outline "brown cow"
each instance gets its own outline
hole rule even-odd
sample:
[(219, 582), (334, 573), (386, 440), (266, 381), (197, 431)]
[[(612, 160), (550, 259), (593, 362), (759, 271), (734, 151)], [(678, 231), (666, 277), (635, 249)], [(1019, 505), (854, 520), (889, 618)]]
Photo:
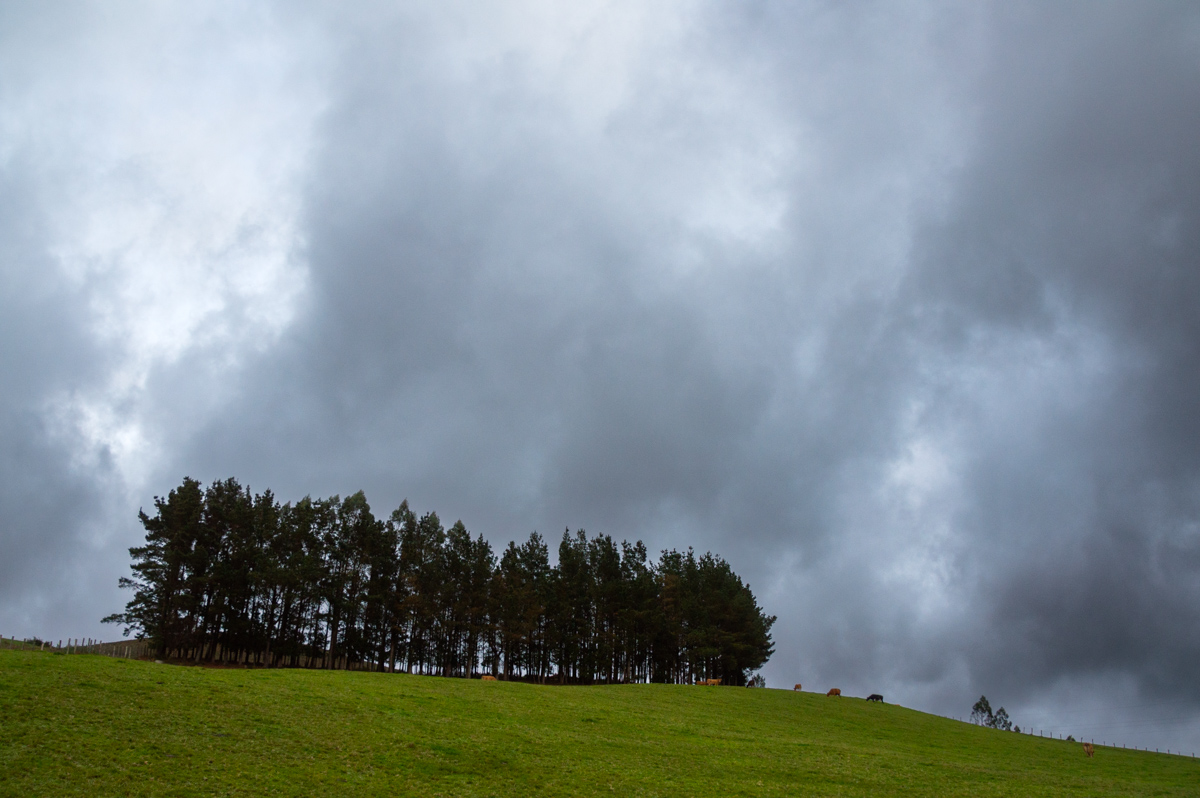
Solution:
[(833, 688), (828, 691), (827, 696), (834, 696), (841, 697), (841, 690), (838, 688)]
[(794, 687), (794, 691), (801, 691), (802, 685), (797, 683)]
[(481, 677), (483, 682), (484, 681), (497, 681), (497, 677), (490, 675), (484, 675)]
[(699, 686), (719, 686), (721, 683), (721, 678), (715, 679), (705, 679), (697, 680), (696, 684)]
[(1094, 748), (1092, 744), (1085, 742), (1083, 746), (1084, 751), (1089, 758), (1093, 757), (1094, 753)]

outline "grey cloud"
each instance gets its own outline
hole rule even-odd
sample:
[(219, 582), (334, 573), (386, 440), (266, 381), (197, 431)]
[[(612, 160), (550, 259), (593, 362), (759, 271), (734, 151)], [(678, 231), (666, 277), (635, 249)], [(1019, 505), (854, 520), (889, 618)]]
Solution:
[(45, 220), (31, 202), (30, 165), (20, 158), (13, 158), (0, 173), (0, 195), (7, 198), (0, 210), (0, 375), (0, 551), (0, 621), (8, 632), (46, 615), (61, 621), (77, 611), (75, 605), (81, 598), (71, 572), (81, 566), (82, 557), (94, 550), (94, 513), (106, 505), (105, 488), (111, 476), (111, 464), (102, 450), (83, 460), (72, 446), (72, 432), (56, 423), (52, 400), (102, 373), (105, 353), (94, 346), (80, 321), (87, 303), (84, 292), (67, 281), (51, 279), (55, 268), (45, 255)]
[[(950, 359), (947, 396), (972, 410), (963, 416), (968, 456), (960, 527), (970, 539), (973, 585), (964, 592), (974, 624), (962, 633), (961, 654), (969, 664), (974, 684), (1001, 684), (1011, 697), (1034, 702), (1047, 684), (1073, 679), (1132, 677), (1133, 691), (1149, 702), (1170, 693), (1196, 700), (1178, 679), (1195, 657), (1197, 465), (1195, 423), (1197, 222), (1195, 124), (1197, 101), (1196, 14), (1188, 7), (1163, 5), (1150, 10), (1108, 5), (1102, 14), (1001, 9), (995, 16), (975, 151), (957, 186), (951, 215), (923, 232), (906, 300), (918, 342)], [(962, 398), (978, 388), (960, 380), (961, 374), (1000, 368), (987, 384), (1008, 393)]]

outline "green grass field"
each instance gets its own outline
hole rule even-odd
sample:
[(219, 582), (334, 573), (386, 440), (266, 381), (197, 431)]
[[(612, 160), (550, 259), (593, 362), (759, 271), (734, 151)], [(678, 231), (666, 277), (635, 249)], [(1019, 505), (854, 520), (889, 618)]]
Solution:
[(1078, 744), (989, 730), (891, 705), (791, 691), (654, 685), (599, 687), (552, 687), (372, 673), (197, 668), (93, 656), (0, 650), (0, 794), (7, 795), (555, 795), (965, 795), (1194, 796), (1200, 793), (1200, 759), (1103, 748), (1089, 761)]

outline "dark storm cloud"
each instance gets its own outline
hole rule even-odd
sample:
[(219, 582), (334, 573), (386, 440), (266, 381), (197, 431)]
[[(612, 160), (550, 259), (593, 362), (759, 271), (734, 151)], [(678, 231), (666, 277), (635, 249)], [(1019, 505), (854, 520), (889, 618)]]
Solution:
[(994, 369), (1012, 378), (986, 380), (1004, 392), (969, 403), (960, 531), (968, 536), (968, 599), (973, 622), (964, 651), (976, 684), (992, 684), (1028, 700), (1058, 679), (1125, 679), (1146, 701), (1172, 694), (1194, 706), (1199, 698), (1186, 676), (1198, 652), (1200, 445), (1196, 420), (1200, 302), (1200, 158), (1195, 144), (1200, 111), (1200, 17), (1186, 5), (1054, 11), (1003, 9), (993, 16), (973, 158), (958, 181), (951, 215), (922, 234), (906, 302), (922, 344), (949, 359), (952, 401), (963, 402), (962, 373)]
[[(580, 9), (373, 8), (286, 26), (291, 49), (326, 66), (297, 222), (308, 274), (266, 283), (296, 291), (278, 337), (242, 323), (270, 291), (228, 297), (191, 335), (235, 331), (148, 367), (134, 413), (162, 454), (126, 486), (144, 505), (188, 474), (206, 480), (232, 475), (284, 498), (364, 490), (382, 515), (406, 497), (502, 544), (535, 528), (553, 537), (567, 524), (663, 547), (692, 545), (724, 554), (779, 619), (768, 679), (874, 692), (934, 711), (962, 716), (981, 692), (1032, 722), (1134, 731), (1150, 742), (1194, 739), (1200, 701), (1187, 676), (1200, 644), (1198, 353), (1200, 18), (1188, 5), (926, 6), (759, 5)], [(78, 387), (107, 362), (72, 310), (90, 297), (35, 282), (47, 299), (5, 328), (5, 366), (30, 372), (4, 399), (8, 419), (27, 411), (45, 425), (44, 398)], [(88, 526), (87, 497), (108, 483), (111, 468), (16, 420), (2, 432), (34, 455), (11, 458), (74, 498), (41, 508), (4, 497), (4, 523), (20, 530), (52, 518), (65, 531)], [(19, 561), (66, 545), (22, 531), (4, 540)], [(1166, 694), (1182, 695), (1179, 718), (1145, 727), (1148, 708)], [(138, 539), (132, 504), (113, 551)], [(8, 262), (32, 264), (42, 241)]]
[[(722, 548), (731, 535), (756, 547), (797, 546), (834, 534), (825, 504), (841, 463), (888, 442), (893, 348), (879, 345), (878, 296), (859, 296), (826, 268), (866, 284), (875, 269), (854, 263), (888, 244), (839, 240), (893, 198), (854, 179), (866, 161), (895, 168), (923, 142), (867, 157), (842, 151), (841, 131), (866, 125), (880, 134), (892, 119), (864, 120), (858, 107), (814, 93), (831, 128), (811, 138), (806, 159), (826, 158), (818, 170), (798, 167), (786, 153), (768, 164), (784, 205), (783, 221), (759, 243), (694, 227), (680, 191), (723, 193), (704, 174), (754, 146), (774, 143), (753, 127), (761, 120), (791, 148), (792, 91), (750, 98), (749, 118), (677, 76), (633, 75), (626, 99), (599, 128), (572, 129), (572, 98), (545, 92), (544, 77), (519, 47), (470, 68), (436, 70), (443, 46), (399, 23), (358, 36), (347, 50), (339, 100), (329, 112), (308, 209), (313, 310), (279, 358), (272, 357), (248, 407), (261, 412), (248, 427), (273, 431), (247, 437), (239, 423), (202, 440), (215, 470), (238, 440), (250, 443), (259, 481), (295, 467), (304, 490), (365, 488), (392, 504), (406, 494), (501, 538), (570, 524), (623, 536), (652, 536), (655, 544)], [(713, 78), (742, 82), (761, 70), (749, 44)], [(808, 212), (828, 202), (857, 206), (824, 229)], [(708, 20), (683, 45), (708, 48), (726, 20)], [(798, 347), (810, 373), (797, 374)], [(919, 69), (892, 81), (916, 83)], [(303, 454), (275, 459), (280, 447)], [(790, 182), (806, 183), (788, 198)]]

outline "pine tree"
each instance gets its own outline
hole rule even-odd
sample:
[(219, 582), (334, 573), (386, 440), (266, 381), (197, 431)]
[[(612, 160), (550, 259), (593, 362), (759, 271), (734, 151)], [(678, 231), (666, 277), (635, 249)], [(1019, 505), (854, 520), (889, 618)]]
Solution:
[(107, 616), (103, 622), (125, 624), (125, 636), (133, 632), (152, 641), (157, 657), (165, 657), (168, 649), (177, 645), (183, 631), (181, 614), (188, 610), (183, 594), (187, 575), (187, 559), (196, 538), (203, 507), (203, 496), (196, 480), (186, 477), (180, 487), (171, 491), (165, 499), (155, 497), (156, 515), (152, 518), (139, 510), (139, 519), (147, 532), (146, 545), (130, 549), (134, 578), (120, 578), (120, 587), (135, 590), (134, 598), (127, 604), (125, 612)]

